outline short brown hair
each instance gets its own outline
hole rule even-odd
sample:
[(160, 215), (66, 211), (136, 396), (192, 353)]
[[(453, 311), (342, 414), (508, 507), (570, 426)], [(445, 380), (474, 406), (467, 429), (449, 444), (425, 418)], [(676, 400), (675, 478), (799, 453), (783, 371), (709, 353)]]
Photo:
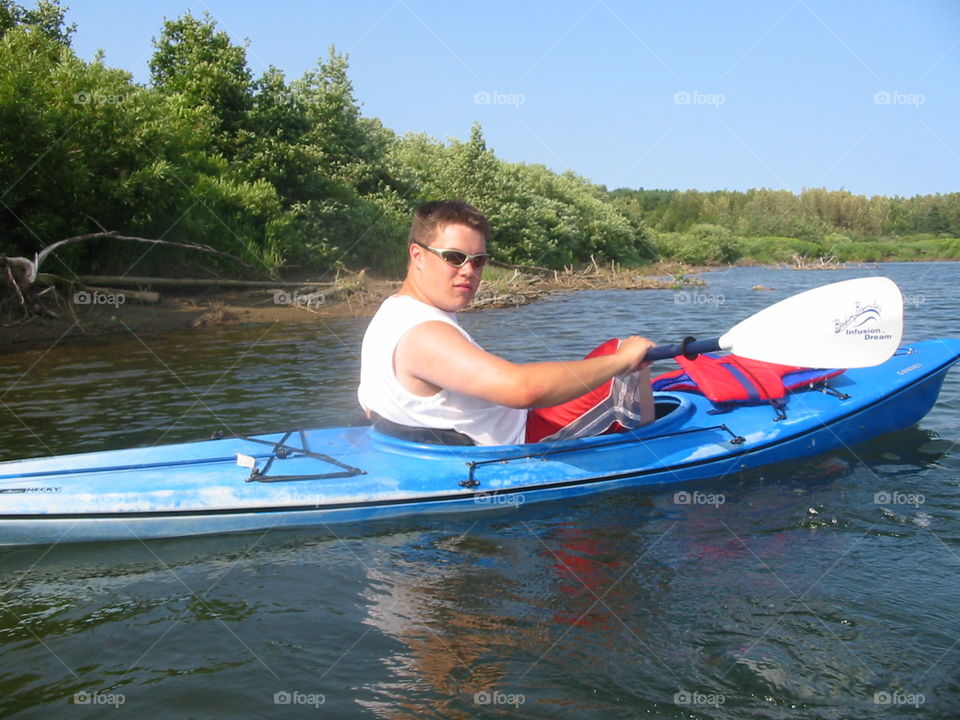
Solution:
[(415, 209), (409, 235), (408, 243), (429, 245), (434, 236), (442, 227), (452, 224), (461, 224), (477, 230), (486, 241), (490, 231), (489, 223), (483, 214), (469, 203), (455, 200), (440, 200), (424, 203)]

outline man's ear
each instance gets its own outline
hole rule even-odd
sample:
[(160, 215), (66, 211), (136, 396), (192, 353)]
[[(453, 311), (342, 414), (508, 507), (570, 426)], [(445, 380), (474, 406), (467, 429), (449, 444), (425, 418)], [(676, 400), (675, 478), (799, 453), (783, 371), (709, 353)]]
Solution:
[(415, 243), (410, 243), (408, 246), (409, 257), (412, 264), (418, 268), (422, 267), (422, 262), (424, 254), (423, 248), (419, 245)]

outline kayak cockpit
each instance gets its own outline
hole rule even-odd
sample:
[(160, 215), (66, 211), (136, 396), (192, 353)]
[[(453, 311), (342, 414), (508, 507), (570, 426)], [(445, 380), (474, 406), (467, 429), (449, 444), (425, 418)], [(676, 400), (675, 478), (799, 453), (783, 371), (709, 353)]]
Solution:
[[(471, 455), (515, 454), (519, 448), (525, 450), (547, 446), (553, 448), (588, 448), (596, 444), (606, 444), (615, 435), (631, 441), (662, 434), (688, 420), (694, 413), (694, 405), (688, 396), (668, 392), (655, 394), (655, 421), (643, 427), (599, 436), (541, 443), (489, 446), (469, 446)], [(390, 428), (376, 424), (368, 430), (371, 445), (394, 452), (408, 451), (415, 454), (462, 455), (464, 451), (464, 444), (449, 444), (427, 441), (433, 431), (427, 430), (422, 436), (411, 433), (392, 433)]]

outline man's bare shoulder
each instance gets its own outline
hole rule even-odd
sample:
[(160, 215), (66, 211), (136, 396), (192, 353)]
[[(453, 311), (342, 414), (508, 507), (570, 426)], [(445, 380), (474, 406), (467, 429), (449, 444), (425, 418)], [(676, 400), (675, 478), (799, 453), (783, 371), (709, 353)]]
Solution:
[(418, 347), (428, 352), (434, 350), (439, 346), (447, 347), (465, 345), (473, 346), (461, 330), (453, 324), (438, 320), (430, 320), (418, 324), (405, 333), (398, 346), (398, 350), (409, 351), (415, 351)]

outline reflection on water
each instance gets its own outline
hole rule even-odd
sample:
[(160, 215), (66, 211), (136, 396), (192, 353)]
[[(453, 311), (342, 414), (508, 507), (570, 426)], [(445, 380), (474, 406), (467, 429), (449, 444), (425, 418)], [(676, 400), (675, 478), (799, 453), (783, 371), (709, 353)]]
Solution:
[[(960, 555), (960, 457), (957, 453), (960, 372), (948, 376), (939, 404), (920, 426), (844, 451), (701, 483), (696, 489), (723, 494), (723, 503), (700, 505), (674, 503), (676, 488), (623, 492), (468, 515), (356, 526), (191, 539), (0, 550), (4, 581), (0, 593), (0, 630), (4, 660), (0, 681), (0, 713), (7, 717), (75, 716), (102, 717), (114, 708), (73, 702), (78, 692), (123, 694), (121, 712), (139, 717), (606, 717), (849, 718), (952, 716), (958, 694), (957, 568)], [(365, 322), (344, 320), (321, 326), (246, 326), (145, 337), (123, 336), (1, 356), (0, 457), (9, 458), (203, 438), (216, 428), (245, 431), (343, 423), (356, 410), (357, 350)], [(876, 272), (869, 269), (805, 273), (739, 267), (706, 275), (711, 303), (694, 305), (671, 291), (560, 294), (530, 306), (468, 314), (463, 322), (484, 346), (517, 360), (578, 356), (607, 337), (638, 332), (663, 341), (716, 334), (772, 302), (817, 284)], [(906, 340), (957, 334), (952, 265), (884, 267), (908, 296)]]

